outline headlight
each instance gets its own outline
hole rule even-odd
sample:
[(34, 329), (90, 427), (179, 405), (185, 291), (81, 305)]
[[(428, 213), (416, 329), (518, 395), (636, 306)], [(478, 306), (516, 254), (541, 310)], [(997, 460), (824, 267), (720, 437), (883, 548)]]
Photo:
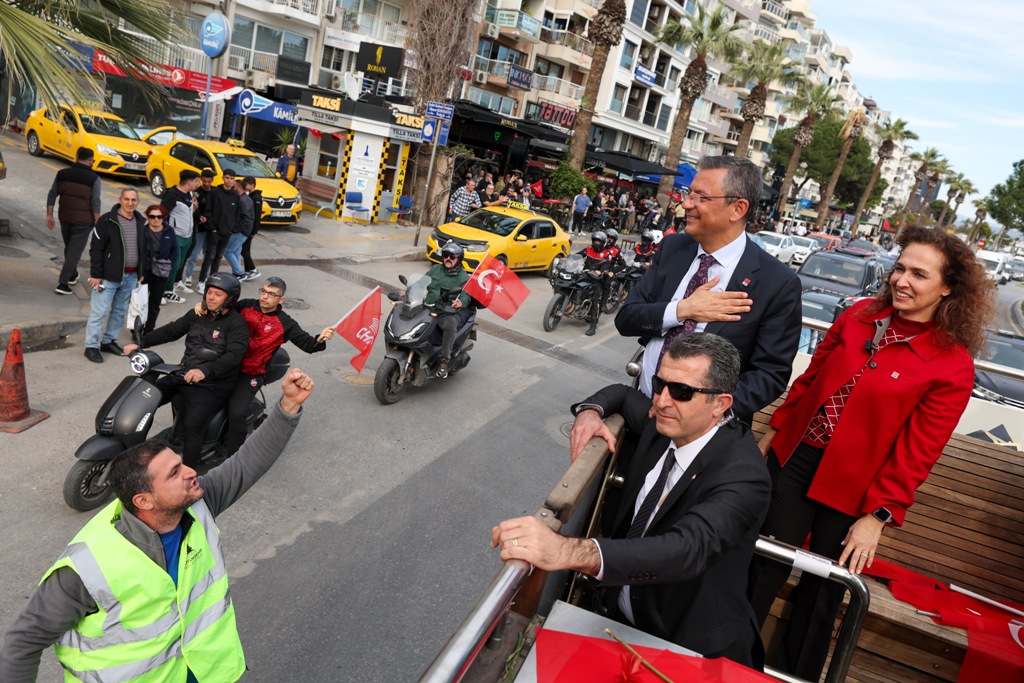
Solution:
[(301, 204), (302, 200), (301, 193), (297, 193), (295, 197), (295, 200), (296, 204)]
[(1001, 402), (1004, 398), (1002, 395), (975, 384), (972, 391), (972, 395), (977, 398), (995, 402)]
[(149, 361), (148, 356), (144, 353), (139, 352), (131, 354), (130, 358), (130, 367), (132, 372), (140, 376), (146, 373), (149, 368)]
[(119, 152), (115, 149), (111, 147), (104, 145), (97, 145), (97, 151), (103, 154), (110, 156), (119, 156)]
[(465, 245), (465, 250), (471, 252), (480, 252), (487, 251), (489, 245), (485, 242), (475, 242), (473, 243), (469, 243)]
[(427, 322), (421, 322), (408, 332), (396, 338), (400, 341), (407, 341), (411, 340), (420, 335), (427, 326)]

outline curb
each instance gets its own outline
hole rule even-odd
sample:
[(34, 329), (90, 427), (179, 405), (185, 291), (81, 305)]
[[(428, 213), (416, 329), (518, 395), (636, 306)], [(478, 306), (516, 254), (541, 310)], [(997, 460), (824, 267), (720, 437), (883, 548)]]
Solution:
[(417, 249), (390, 255), (376, 256), (364, 256), (360, 255), (350, 256), (340, 256), (333, 260), (343, 264), (356, 265), (378, 262), (395, 262), (426, 261), (425, 249), (421, 248)]
[(9, 338), (14, 329), (20, 329), (23, 347), (27, 351), (45, 344), (61, 340), (85, 328), (88, 319), (84, 317), (61, 317), (50, 320), (33, 320), (16, 323), (7, 323), (0, 325), (0, 349), (6, 350)]

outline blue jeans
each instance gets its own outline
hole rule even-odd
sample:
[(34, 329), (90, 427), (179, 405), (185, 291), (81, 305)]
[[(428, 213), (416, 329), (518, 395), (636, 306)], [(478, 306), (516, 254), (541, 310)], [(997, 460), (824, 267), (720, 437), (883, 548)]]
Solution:
[(238, 232), (231, 235), (224, 250), (224, 255), (231, 267), (232, 273), (237, 277), (245, 273), (241, 260), (241, 250), (248, 236), (243, 233)]
[(188, 278), (192, 278), (198, 258), (204, 253), (208, 233), (196, 231), (194, 237), (195, 241), (192, 247), (192, 251), (188, 257), (186, 263), (184, 270), (184, 276)]
[[(122, 282), (102, 280), (102, 290), (91, 292), (91, 311), (87, 322), (85, 346), (89, 348), (99, 348), (101, 342), (108, 343), (117, 339), (122, 328), (129, 304), (131, 293), (137, 285), (137, 273), (125, 273)], [(104, 330), (104, 319), (106, 319), (106, 325)]]

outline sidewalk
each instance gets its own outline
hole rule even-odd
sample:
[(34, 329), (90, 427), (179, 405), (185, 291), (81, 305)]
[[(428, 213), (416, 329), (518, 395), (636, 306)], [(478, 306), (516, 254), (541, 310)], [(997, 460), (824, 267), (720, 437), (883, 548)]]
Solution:
[[(89, 290), (85, 281), (88, 275), (88, 248), (84, 254), (79, 270), (81, 282), (72, 288), (73, 295), (57, 295), (54, 291), (62, 259), (62, 243), (58, 227), (52, 240), (50, 235), (0, 207), (0, 217), (10, 220), (10, 235), (0, 235), (0, 350), (5, 349), (12, 329), (20, 328), (26, 350), (59, 340), (84, 329), (89, 311)], [(362, 264), (378, 261), (418, 260), (424, 258), (426, 241), (433, 226), (423, 226), (418, 246), (413, 246), (416, 225), (342, 223), (323, 216), (316, 218), (310, 213), (304, 213), (300, 221), (289, 229), (265, 228), (255, 238), (252, 251), (258, 267), (263, 260), (336, 260), (341, 263)]]

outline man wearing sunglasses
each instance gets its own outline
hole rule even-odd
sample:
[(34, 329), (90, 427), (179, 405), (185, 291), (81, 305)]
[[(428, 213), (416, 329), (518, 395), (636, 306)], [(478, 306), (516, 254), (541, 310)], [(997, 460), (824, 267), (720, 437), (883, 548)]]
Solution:
[(800, 282), (793, 270), (746, 238), (745, 229), (757, 206), (763, 184), (760, 169), (743, 157), (705, 157), (682, 203), (686, 215), (685, 234), (666, 236), (643, 279), (633, 289), (614, 319), (621, 335), (636, 337), (645, 345), (640, 390), (650, 397), (652, 376), (656, 373), (666, 340), (680, 334), (705, 331), (720, 335), (734, 344), (741, 357), (741, 373), (733, 408), (736, 415), (749, 425), (754, 414), (780, 396), (786, 387), (799, 342), (801, 326)]
[(767, 468), (751, 432), (742, 422), (728, 417), (740, 374), (740, 356), (730, 342), (713, 334), (695, 333), (674, 337), (653, 380), (653, 400), (625, 385), (611, 385), (572, 408), (577, 418), (571, 436), (571, 457), (575, 459), (592, 436), (602, 436), (613, 449), (616, 443), (601, 417), (621, 412), (628, 428), (638, 435), (635, 450), (620, 453), (616, 469), (625, 476), (622, 488), (609, 491), (602, 513), (602, 538), (584, 539), (563, 537), (532, 516), (505, 521), (492, 530), (492, 546), (500, 547), (502, 560), (521, 559), (547, 571), (570, 569), (597, 578), (602, 613), (708, 657), (725, 657), (753, 668), (762, 668), (763, 653), (753, 610), (746, 596), (747, 571), (772, 492)]

